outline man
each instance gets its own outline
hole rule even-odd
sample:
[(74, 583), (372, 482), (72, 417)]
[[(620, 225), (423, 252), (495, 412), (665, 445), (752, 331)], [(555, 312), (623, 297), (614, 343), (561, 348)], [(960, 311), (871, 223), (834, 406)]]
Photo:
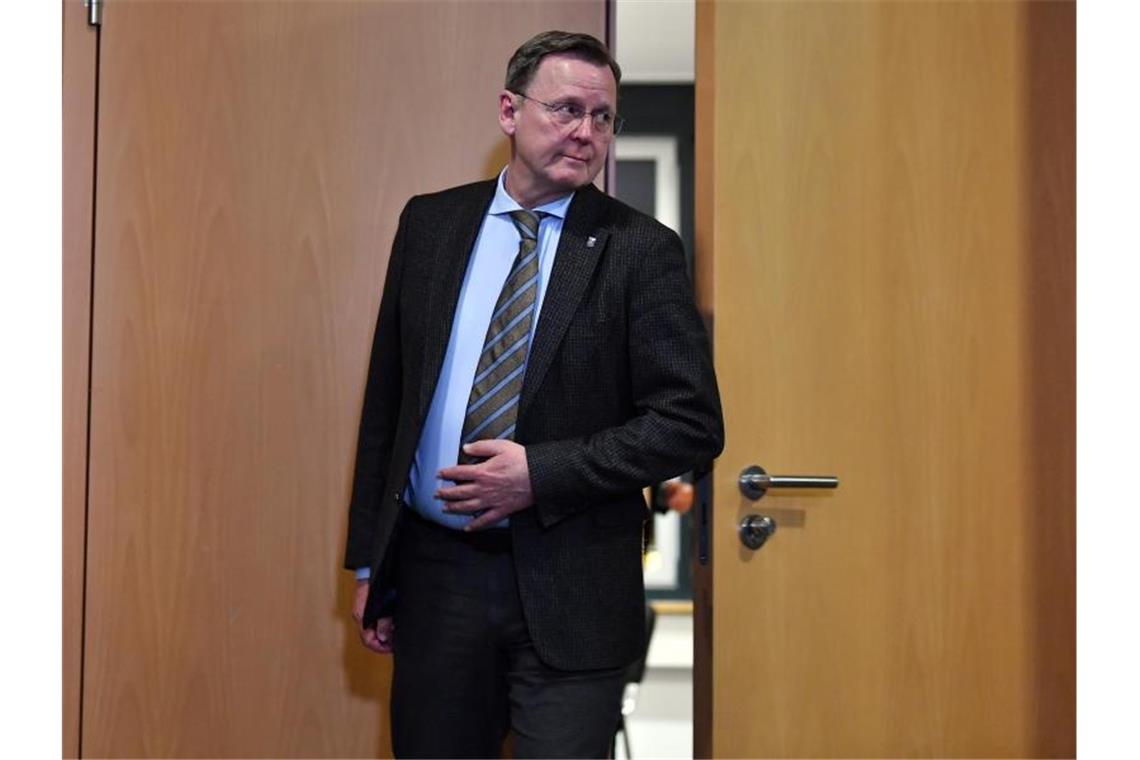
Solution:
[(601, 42), (587, 35), (548, 31), (524, 43), (511, 59), (497, 117), (511, 144), (511, 161), (498, 178), (411, 199), (400, 217), (382, 297), (362, 412), (345, 566), (359, 571), (355, 613), (365, 647), (395, 656), (391, 699), (393, 748), (396, 756), (497, 757), (505, 732), (513, 728), (516, 757), (604, 757), (618, 719), (625, 667), (644, 647), (644, 595), (641, 564), (642, 488), (714, 458), (724, 445), (721, 413), (706, 333), (693, 304), (681, 242), (673, 232), (594, 188), (616, 128), (618, 66)]

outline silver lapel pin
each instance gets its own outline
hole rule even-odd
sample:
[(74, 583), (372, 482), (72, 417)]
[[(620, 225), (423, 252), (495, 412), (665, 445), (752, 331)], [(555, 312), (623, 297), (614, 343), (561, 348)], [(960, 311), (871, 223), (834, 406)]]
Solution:
[(593, 248), (596, 242), (596, 238), (593, 236), (589, 236), (586, 240), (586, 248)]

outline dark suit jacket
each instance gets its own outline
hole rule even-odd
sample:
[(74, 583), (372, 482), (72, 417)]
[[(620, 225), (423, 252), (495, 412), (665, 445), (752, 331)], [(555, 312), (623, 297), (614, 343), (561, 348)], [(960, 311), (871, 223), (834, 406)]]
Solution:
[[(681, 243), (675, 232), (590, 186), (578, 190), (569, 208), (532, 345), (520, 400), (515, 440), (525, 446), (535, 504), (510, 516), (513, 551), (524, 612), (538, 655), (550, 666), (571, 670), (616, 667), (636, 659), (643, 645), (644, 599), (641, 559), (642, 524), (647, 514), (641, 488), (712, 460), (723, 448), (723, 424), (707, 334), (694, 306)], [(374, 577), (364, 624), (381, 617), (381, 596), (398, 582), (386, 561), (411, 463), (441, 368), (468, 259), (496, 186), (493, 179), (411, 199), (402, 213), (393, 246), (374, 339), (360, 428), (345, 564), (348, 569), (370, 565)]]

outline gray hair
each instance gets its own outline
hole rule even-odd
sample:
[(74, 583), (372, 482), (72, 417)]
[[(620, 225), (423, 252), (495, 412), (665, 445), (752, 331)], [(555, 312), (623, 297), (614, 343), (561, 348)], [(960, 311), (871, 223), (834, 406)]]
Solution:
[(582, 33), (573, 33), (561, 31), (546, 31), (536, 35), (521, 45), (515, 52), (508, 63), (504, 89), (521, 94), (530, 83), (543, 58), (552, 54), (566, 54), (600, 66), (608, 66), (613, 73), (616, 83), (620, 84), (621, 69), (604, 44), (593, 36)]

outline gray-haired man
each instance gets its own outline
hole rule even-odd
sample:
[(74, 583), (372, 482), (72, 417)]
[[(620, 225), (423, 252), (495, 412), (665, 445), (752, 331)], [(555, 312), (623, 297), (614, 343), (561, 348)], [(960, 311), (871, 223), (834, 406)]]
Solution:
[(714, 458), (724, 445), (721, 411), (705, 330), (694, 306), (680, 239), (663, 225), (603, 194), (592, 185), (620, 123), (616, 108), (620, 69), (601, 42), (587, 35), (547, 31), (522, 44), (509, 64), (505, 89), (499, 93), (499, 124), (511, 141), (511, 160), (498, 178), (411, 199), (403, 212), (394, 242), (375, 335), (361, 423), (345, 565), (360, 577), (355, 612), (365, 646), (395, 655), (392, 695), (393, 748), (397, 756), (497, 757), (505, 732), (514, 730), (516, 757), (604, 757), (618, 719), (624, 671), (644, 647), (644, 595), (641, 566), (642, 488)]

